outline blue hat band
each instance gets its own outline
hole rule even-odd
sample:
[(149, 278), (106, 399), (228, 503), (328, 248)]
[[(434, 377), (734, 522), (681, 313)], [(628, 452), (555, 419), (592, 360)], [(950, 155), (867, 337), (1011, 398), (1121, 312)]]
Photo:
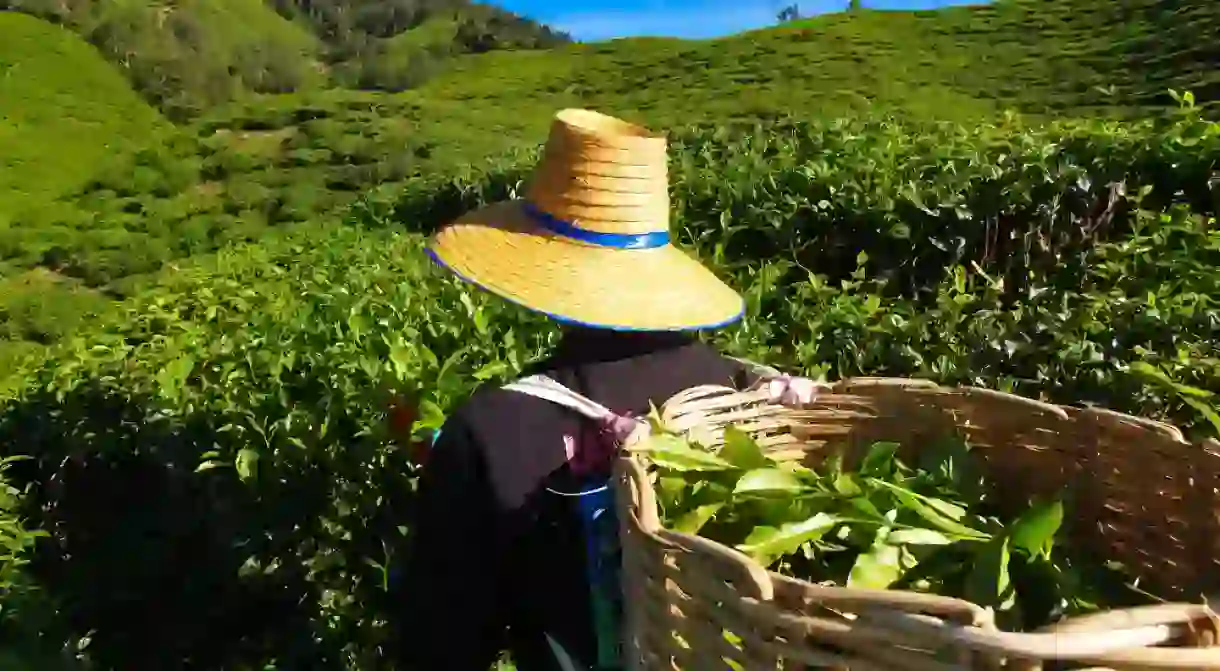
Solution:
[(572, 223), (555, 217), (539, 209), (531, 203), (526, 202), (523, 207), (527, 215), (542, 227), (557, 235), (582, 242), (603, 247), (628, 250), (657, 248), (670, 244), (670, 235), (668, 231), (657, 231), (640, 234), (626, 234), (599, 232), (581, 228)]

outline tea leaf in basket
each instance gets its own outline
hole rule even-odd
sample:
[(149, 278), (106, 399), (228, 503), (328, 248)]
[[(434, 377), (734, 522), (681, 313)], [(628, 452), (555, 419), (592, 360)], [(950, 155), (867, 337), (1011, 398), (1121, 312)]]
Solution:
[(869, 449), (862, 462), (859, 470), (861, 475), (872, 477), (889, 477), (893, 475), (897, 468), (896, 454), (900, 444), (893, 442), (875, 442)]
[(667, 513), (678, 509), (682, 504), (682, 499), (686, 493), (688, 485), (687, 481), (679, 475), (660, 475), (656, 481), (655, 491), (658, 502)]
[(688, 471), (714, 471), (737, 470), (734, 465), (716, 455), (706, 451), (692, 448), (680, 438), (672, 435), (663, 434), (653, 436), (648, 445), (640, 448), (635, 448), (637, 452), (645, 454), (660, 468), (681, 472)]
[(840, 473), (832, 478), (830, 480), (835, 491), (844, 496), (857, 496), (862, 494), (863, 490), (860, 485), (858, 480), (853, 475)]
[(1021, 550), (1033, 557), (1049, 557), (1054, 544), (1054, 537), (1061, 525), (1063, 518), (1063, 506), (1061, 501), (1057, 500), (1052, 502), (1035, 505), (1023, 514), (1010, 528), (1011, 547)]
[(973, 557), (973, 553), (963, 551), (964, 545), (959, 543), (945, 546), (921, 546), (925, 552), (916, 565), (905, 572), (900, 581), (898, 588), (918, 590), (947, 595), (961, 595), (960, 583), (965, 579), (970, 568), (969, 561)]
[(972, 567), (965, 586), (966, 598), (982, 606), (1001, 606), (1012, 597), (1012, 586), (1008, 568), (1010, 556), (1008, 535), (1001, 535), (980, 546), (974, 557)]
[(737, 482), (733, 493), (737, 495), (744, 494), (795, 494), (807, 489), (797, 476), (790, 471), (777, 468), (759, 468), (745, 473)]
[(911, 529), (901, 529), (891, 532), (888, 538), (889, 542), (895, 545), (948, 545), (955, 541), (939, 531), (928, 529), (913, 528)]
[(1070, 595), (1070, 588), (1062, 573), (1048, 557), (1025, 557), (1017, 554), (1010, 562), (1009, 570), (1020, 606), (1020, 627), (1024, 630), (1033, 630), (1052, 623), (1063, 614), (1070, 601), (1063, 596)]
[(748, 434), (734, 427), (726, 427), (724, 431), (724, 444), (719, 453), (720, 457), (737, 467), (745, 470), (763, 468), (774, 464), (773, 460), (766, 456), (755, 440)]
[(970, 453), (970, 447), (965, 441), (955, 437), (946, 437), (921, 447), (919, 452), (917, 478), (938, 489), (954, 492), (963, 500), (978, 501), (982, 499), (986, 488), (983, 474)]
[(885, 539), (881, 539), (867, 552), (859, 554), (848, 576), (847, 587), (868, 589), (885, 589), (899, 579), (903, 571), (901, 564), (901, 552), (899, 546), (891, 545)]
[(923, 496), (894, 484), (872, 478), (869, 482), (891, 490), (904, 506), (941, 530), (963, 538), (984, 539), (986, 535), (957, 521), (965, 516), (966, 511), (961, 507), (936, 498)]
[(786, 524), (779, 527), (761, 526), (754, 529), (738, 549), (764, 565), (769, 565), (778, 557), (794, 553), (804, 544), (820, 538), (838, 523), (839, 519), (822, 511), (805, 520)]
[(689, 534), (695, 534), (724, 507), (725, 502), (717, 502), (698, 506), (677, 518), (672, 525), (673, 530)]

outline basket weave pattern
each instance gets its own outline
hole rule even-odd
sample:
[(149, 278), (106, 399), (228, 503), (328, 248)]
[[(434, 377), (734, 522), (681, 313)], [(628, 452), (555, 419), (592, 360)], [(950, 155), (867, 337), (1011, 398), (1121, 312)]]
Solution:
[[(1054, 659), (1109, 669), (1220, 669), (1220, 620), (1206, 607), (1182, 602), (1073, 618), (1038, 633), (999, 632), (989, 610), (962, 600), (907, 592), (826, 587), (768, 572), (744, 554), (709, 540), (663, 529), (649, 478), (636, 458), (625, 456), (617, 464), (629, 661), (634, 669), (759, 669), (788, 671), (818, 668), (861, 670), (1041, 669)], [(814, 465), (831, 453), (843, 454), (850, 468), (859, 449), (881, 440), (899, 442), (908, 456), (927, 442), (956, 433), (974, 446), (1002, 503), (1019, 510), (1034, 498), (1055, 496), (1068, 486), (1072, 492), (1072, 518), (1064, 521), (1073, 547), (1122, 562), (1148, 591), (1178, 599), (1220, 591), (1220, 441), (1191, 444), (1172, 426), (1103, 410), (1062, 407), (980, 388), (944, 388), (928, 381), (858, 377), (840, 382), (804, 409), (768, 403), (765, 390), (741, 392), (724, 387), (697, 387), (674, 396), (661, 409), (663, 425), (716, 448), (729, 424), (748, 432), (774, 457)]]

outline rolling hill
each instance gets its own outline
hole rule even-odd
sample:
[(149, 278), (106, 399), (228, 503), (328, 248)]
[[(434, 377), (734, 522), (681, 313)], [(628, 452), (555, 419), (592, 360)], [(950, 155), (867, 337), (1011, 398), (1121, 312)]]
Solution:
[(422, 100), (455, 103), (473, 117), (497, 119), (496, 110), (513, 110), (505, 119), (521, 119), (523, 107), (535, 107), (539, 120), (558, 104), (582, 104), (608, 109), (661, 125), (783, 115), (813, 116), (876, 108), (922, 118), (970, 118), (1012, 108), (1036, 115), (1128, 115), (1174, 104), (1166, 89), (1191, 89), (1200, 100), (1220, 100), (1220, 3), (1192, 0), (1168, 5), (1158, 0), (1134, 0), (1118, 3), (1089, 0), (1001, 0), (995, 4), (916, 12), (863, 10), (821, 16), (714, 40), (632, 39), (569, 46), (546, 52), (503, 52), (463, 58), (419, 91)]
[(116, 0), (109, 2), (61, 2), (57, 0), (0, 0), (0, 4), (69, 26), (97, 48), (126, 74), (135, 90), (174, 119), (184, 119), (245, 91), (284, 92), (306, 89), (320, 84), (326, 79), (317, 62), (320, 43), (305, 27), (284, 19), (260, 0), (183, 0), (171, 3), (146, 0)]
[[(419, 83), (436, 70), (434, 62), (458, 53), (474, 53), (503, 48), (538, 48), (565, 42), (567, 37), (496, 7), (459, 0), (425, 3), (412, 0), (121, 0), (98, 2), (81, 0), (0, 0), (0, 9), (24, 12), (73, 28), (120, 68), (140, 94), (176, 121), (193, 118), (214, 106), (249, 93), (281, 93), (307, 91), (327, 85), (383, 90), (401, 90)], [(436, 24), (450, 24), (452, 29), (433, 30)]]
[[(1014, 108), (1032, 117), (1145, 116), (1176, 106), (1166, 89), (1192, 90), (1204, 105), (1220, 96), (1220, 42), (1207, 39), (1220, 25), (1220, 3), (1190, 0), (1167, 7), (1156, 0), (1111, 3), (1098, 0), (1002, 0), (994, 4), (923, 12), (862, 10), (822, 16), (714, 40), (631, 39), (543, 48), (545, 31), (496, 9), (464, 4), (461, 11), (424, 10), (407, 0), (384, 4), (334, 0), (309, 6), (335, 11), (308, 14), (296, 0), (267, 5), (255, 0), (182, 0), (169, 15), (201, 28), (190, 54), (212, 54), (211, 63), (238, 62), (247, 49), (327, 72), (331, 82), (355, 76), (358, 84), (376, 89), (380, 77), (425, 77), (412, 91), (385, 93), (313, 85), (289, 94), (242, 95), (234, 102), (209, 105), (169, 140), (136, 153), (96, 179), (100, 160), (164, 124), (87, 45), (64, 30), (19, 14), (0, 14), (14, 39), (0, 46), (0, 61), (28, 63), (7, 78), (0, 141), (5, 161), (20, 168), (0, 177), (1, 208), (37, 202), (40, 211), (0, 234), (0, 270), (20, 278), (19, 293), (73, 291), (124, 288), (174, 260), (261, 237), (267, 229), (333, 216), (374, 188), (391, 195), (418, 177), (440, 180), (484, 166), (488, 157), (535, 146), (557, 108), (576, 105), (599, 108), (664, 129), (692, 124), (885, 113), (920, 120), (980, 121)], [(38, 340), (53, 338), (44, 325), (69, 322), (38, 315), (38, 302), (24, 299), (7, 331)], [(147, 0), (125, 0), (105, 6), (134, 19), (131, 36), (161, 36), (146, 20), (153, 7)], [(527, 48), (461, 55), (484, 27), (489, 48), (505, 35), (516, 35)], [(47, 267), (71, 283), (23, 274)], [(51, 5), (71, 12), (95, 5), (58, 0)], [(167, 72), (189, 62), (152, 59)], [(284, 49), (263, 52), (254, 47), (264, 38)], [(235, 21), (245, 26), (220, 36), (221, 28)], [(403, 7), (388, 20), (379, 12)], [(374, 51), (345, 51), (356, 44)]]
[(99, 52), (70, 31), (35, 18), (12, 12), (0, 12), (0, 137), (0, 226), (6, 217), (32, 204), (51, 200), (70, 191), (88, 179), (107, 156), (158, 140), (158, 130), (168, 129), (168, 124), (136, 95), (122, 75), (102, 58)]
[[(33, 456), (8, 473), (31, 526), (51, 533), (22, 567), (47, 603), (26, 611), (0, 583), (0, 667), (34, 669), (374, 670), (394, 668), (395, 615), (412, 601), (392, 588), (413, 505), (415, 468), (389, 420), (407, 394), (421, 399), (421, 428), (434, 429), (476, 386), (514, 377), (556, 334), (543, 320), (441, 273), (423, 251), (424, 234), (465, 210), (518, 194), (556, 109), (591, 106), (670, 130), (673, 237), (743, 292), (747, 319), (716, 336), (726, 353), (826, 377), (899, 376), (1001, 390), (1075, 407), (1102, 406), (1180, 425), (1189, 437), (1219, 436), (1220, 324), (1220, 125), (1180, 109), (1165, 89), (1192, 90), (1202, 105), (1216, 103), (1220, 5), (1214, 0), (1017, 0), (931, 12), (852, 11), (714, 40), (638, 39), (537, 49), (550, 37), (493, 10), (416, 11), (451, 0), (2, 0), (53, 21), (0, 11), (0, 457)], [(52, 653), (61, 666), (22, 662), (24, 643)], [(1085, 466), (1110, 464), (1088, 449)]]

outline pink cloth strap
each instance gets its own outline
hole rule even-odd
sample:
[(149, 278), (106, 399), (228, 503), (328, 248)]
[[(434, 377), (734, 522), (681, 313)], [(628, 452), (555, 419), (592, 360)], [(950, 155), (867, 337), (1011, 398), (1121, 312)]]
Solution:
[[(552, 402), (575, 411), (593, 421), (593, 431), (582, 431), (579, 435), (564, 435), (564, 448), (570, 468), (579, 475), (606, 468), (620, 449), (635, 444), (649, 435), (651, 428), (648, 422), (626, 414), (621, 415), (543, 375), (537, 375), (524, 378), (505, 386), (506, 389)], [(788, 375), (771, 368), (744, 361), (760, 378), (752, 388), (767, 390), (769, 401), (792, 407), (804, 407), (812, 403), (820, 392), (831, 388), (826, 383), (809, 378)]]
[(581, 475), (608, 467), (617, 451), (625, 446), (633, 445), (649, 434), (650, 426), (647, 422), (628, 415), (621, 415), (545, 376), (539, 375), (521, 379), (503, 388), (552, 402), (575, 411), (593, 421), (593, 431), (582, 431), (579, 435), (564, 435), (564, 446), (569, 466), (575, 474)]

